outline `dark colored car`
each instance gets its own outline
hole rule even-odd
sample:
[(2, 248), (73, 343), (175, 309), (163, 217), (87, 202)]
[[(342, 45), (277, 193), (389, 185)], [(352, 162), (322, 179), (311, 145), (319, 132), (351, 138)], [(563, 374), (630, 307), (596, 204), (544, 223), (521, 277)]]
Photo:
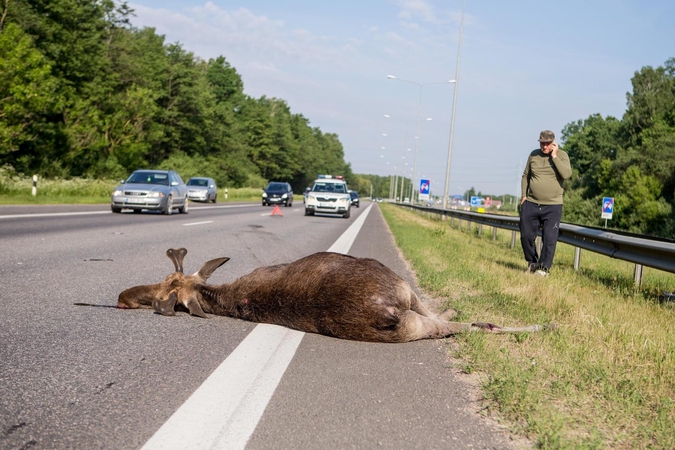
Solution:
[(289, 183), (285, 182), (273, 182), (275, 181), (269, 183), (262, 194), (262, 206), (265, 206), (273, 204), (283, 204), (287, 207), (292, 206), (293, 198), (293, 192)]
[(160, 211), (164, 214), (171, 215), (175, 207), (181, 213), (188, 214), (188, 189), (178, 173), (172, 170), (136, 170), (123, 183), (114, 189), (111, 196), (111, 209), (113, 213), (120, 213), (122, 209), (132, 209), (135, 213), (139, 213), (143, 210), (151, 210)]
[(351, 201), (351, 203), (353, 206), (360, 207), (360, 199), (358, 193), (355, 191), (350, 191)]
[(216, 182), (212, 178), (200, 177), (192, 177), (187, 181), (188, 191), (188, 197), (190, 200), (204, 202), (210, 202), (216, 203), (217, 197), (217, 187)]

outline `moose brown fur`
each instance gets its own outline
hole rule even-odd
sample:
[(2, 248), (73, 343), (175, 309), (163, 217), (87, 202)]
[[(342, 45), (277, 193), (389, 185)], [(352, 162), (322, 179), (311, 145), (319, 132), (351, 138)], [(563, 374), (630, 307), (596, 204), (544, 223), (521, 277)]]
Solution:
[(536, 331), (549, 327), (536, 325), (520, 328), (505, 328), (485, 323), (460, 323), (447, 320), (457, 315), (454, 310), (449, 309), (438, 315), (431, 313), (421, 302), (408, 283), (378, 261), (329, 252), (315, 253), (291, 263), (259, 268), (229, 284), (213, 285), (205, 283), (215, 270), (228, 261), (227, 257), (210, 260), (195, 274), (186, 276), (183, 272), (183, 262), (187, 249), (168, 249), (167, 254), (174, 264), (176, 271), (160, 283), (129, 288), (120, 294), (118, 300), (118, 308), (151, 307), (163, 315), (175, 315), (175, 308), (185, 308), (193, 315), (207, 318), (206, 313), (233, 317), (255, 322), (281, 325), (298, 330), (351, 340), (394, 343), (445, 337), (460, 332), (479, 330), (494, 333)]

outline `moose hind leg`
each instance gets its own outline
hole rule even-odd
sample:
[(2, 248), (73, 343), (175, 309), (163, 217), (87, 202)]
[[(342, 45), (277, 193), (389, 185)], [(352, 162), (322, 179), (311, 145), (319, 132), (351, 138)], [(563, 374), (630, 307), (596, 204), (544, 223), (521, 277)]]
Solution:
[(468, 330), (467, 325), (471, 325), (454, 322), (450, 322), (431, 317), (427, 317), (419, 314), (414, 311), (407, 311), (402, 315), (398, 330), (397, 336), (399, 342), (407, 342), (422, 339), (436, 339), (445, 337)]

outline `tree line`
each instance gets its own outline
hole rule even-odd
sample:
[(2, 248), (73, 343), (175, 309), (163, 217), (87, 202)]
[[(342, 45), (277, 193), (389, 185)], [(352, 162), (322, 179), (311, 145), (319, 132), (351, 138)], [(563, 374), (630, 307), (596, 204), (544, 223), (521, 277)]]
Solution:
[(627, 108), (622, 119), (596, 114), (566, 125), (562, 132), (562, 148), (569, 154), (573, 170), (573, 178), (569, 180), (564, 199), (563, 220), (584, 225), (601, 225), (605, 223), (600, 217), (602, 197), (613, 197), (615, 201), (613, 217), (608, 226), (622, 230), (670, 238), (675, 237), (675, 58), (670, 58), (661, 66), (655, 68), (647, 66), (636, 72), (632, 79), (632, 93), (627, 93)]
[[(0, 165), (7, 170), (50, 178), (123, 178), (137, 168), (174, 168), (185, 177), (199, 175), (212, 177), (223, 187), (263, 187), (268, 180), (288, 181), (299, 192), (320, 173), (343, 174), (351, 188), (365, 195), (388, 198), (391, 184), (390, 176), (356, 175), (344, 158), (344, 150), (337, 135), (312, 127), (308, 118), (293, 112), (282, 98), (252, 98), (244, 93), (244, 81), (223, 55), (206, 61), (185, 50), (180, 43), (169, 43), (152, 28), (137, 29), (130, 22), (133, 12), (127, 3), (110, 0), (0, 0)], [(627, 109), (621, 119), (595, 114), (564, 126), (561, 138), (562, 147), (570, 156), (574, 174), (566, 184), (563, 221), (601, 227), (600, 210), (603, 197), (615, 197), (614, 216), (609, 225), (617, 229), (672, 238), (675, 233), (675, 57), (659, 67), (644, 67), (632, 77), (632, 92), (627, 94)], [(498, 192), (490, 197), (507, 200)]]
[(136, 29), (130, 23), (133, 12), (126, 2), (107, 0), (0, 0), (3, 4), (0, 13), (0, 165), (25, 174), (37, 173), (44, 177), (124, 178), (136, 168), (174, 168), (185, 177), (199, 175), (213, 177), (223, 187), (263, 187), (268, 180), (289, 181), (298, 190), (315, 179), (318, 173), (337, 173), (353, 178), (350, 165), (345, 163), (343, 147), (336, 135), (311, 126), (308, 118), (292, 112), (285, 100), (265, 97), (253, 98), (245, 94), (242, 78), (223, 55), (206, 61), (185, 50), (180, 43), (168, 43), (151, 28)]

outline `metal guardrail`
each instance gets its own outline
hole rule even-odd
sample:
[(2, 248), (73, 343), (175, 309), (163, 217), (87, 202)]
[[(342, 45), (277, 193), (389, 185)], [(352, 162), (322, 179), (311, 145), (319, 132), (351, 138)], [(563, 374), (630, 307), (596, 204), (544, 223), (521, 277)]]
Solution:
[[(578, 269), (580, 265), (580, 249), (584, 249), (610, 257), (636, 263), (634, 277), (636, 285), (640, 286), (642, 279), (642, 267), (647, 266), (675, 274), (675, 241), (638, 235), (630, 233), (612, 232), (601, 229), (565, 223), (561, 223), (558, 240), (575, 247), (574, 268)], [(493, 227), (493, 234), (496, 238), (496, 228), (512, 230), (511, 248), (515, 246), (515, 235), (519, 230), (519, 217), (488, 214), (456, 210), (448, 210), (398, 203), (399, 206), (448, 217)]]

